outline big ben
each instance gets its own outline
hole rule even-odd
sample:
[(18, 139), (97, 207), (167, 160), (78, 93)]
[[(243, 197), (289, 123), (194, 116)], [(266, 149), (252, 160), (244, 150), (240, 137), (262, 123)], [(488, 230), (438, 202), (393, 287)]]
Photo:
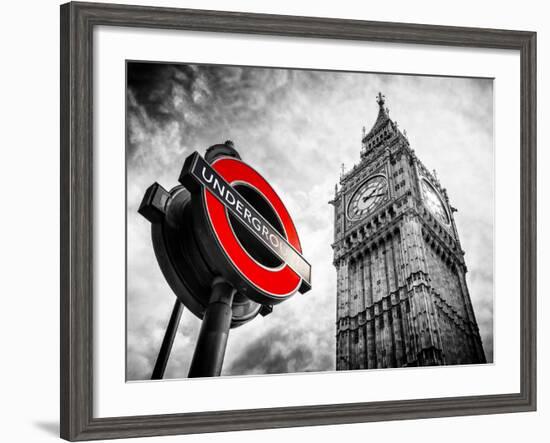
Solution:
[(486, 359), (466, 280), (467, 267), (454, 218), (455, 209), (451, 205), (446, 190), (436, 175), (427, 169), (411, 147), (407, 138), (389, 116), (384, 97), (380, 92), (377, 97), (379, 110), (377, 118), (371, 130), (363, 133), (359, 163), (342, 175), (331, 203), (334, 207), (334, 264), (337, 276), (336, 369), (341, 370), (486, 363)]

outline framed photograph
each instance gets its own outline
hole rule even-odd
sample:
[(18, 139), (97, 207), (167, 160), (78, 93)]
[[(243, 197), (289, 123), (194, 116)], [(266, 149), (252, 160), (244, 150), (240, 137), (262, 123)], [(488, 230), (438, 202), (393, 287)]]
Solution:
[(532, 32), (69, 2), (61, 7), (61, 437), (71, 441), (528, 411), (536, 410), (536, 34)]

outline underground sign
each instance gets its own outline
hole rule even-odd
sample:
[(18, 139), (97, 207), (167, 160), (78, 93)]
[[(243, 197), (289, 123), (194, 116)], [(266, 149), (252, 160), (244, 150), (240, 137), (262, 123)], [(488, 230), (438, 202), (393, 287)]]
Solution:
[(226, 156), (217, 158), (210, 164), (196, 151), (186, 159), (179, 181), (192, 193), (191, 210), (196, 237), (201, 251), (215, 272), (225, 278), (242, 294), (259, 303), (266, 304), (275, 304), (283, 301), (297, 291), (303, 293), (311, 289), (311, 266), (303, 256), (298, 234), (291, 218), (281, 199), (266, 180), (254, 169), (238, 158)]

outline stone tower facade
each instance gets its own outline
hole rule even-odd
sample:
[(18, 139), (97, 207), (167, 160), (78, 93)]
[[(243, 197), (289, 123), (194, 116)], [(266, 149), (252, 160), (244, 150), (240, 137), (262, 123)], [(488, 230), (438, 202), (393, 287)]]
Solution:
[(485, 356), (465, 277), (467, 270), (453, 214), (456, 210), (450, 205), (447, 193), (436, 176), (424, 166), (395, 122), (390, 119), (383, 94), (379, 93), (377, 99), (379, 109), (378, 116), (370, 132), (363, 134), (360, 162), (341, 176), (340, 187), (336, 186), (334, 199), (330, 202), (334, 207), (334, 265), (337, 271), (337, 332), (336, 369), (341, 370), (418, 366), (486, 363)]

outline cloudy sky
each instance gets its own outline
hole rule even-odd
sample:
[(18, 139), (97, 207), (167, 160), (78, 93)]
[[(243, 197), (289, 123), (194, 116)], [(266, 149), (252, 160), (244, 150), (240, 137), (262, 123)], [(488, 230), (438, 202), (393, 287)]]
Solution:
[[(202, 153), (208, 146), (231, 139), (243, 158), (263, 174), (283, 199), (296, 224), (306, 258), (312, 263), (314, 287), (309, 293), (296, 295), (275, 308), (272, 314), (231, 330), (222, 375), (256, 374), (335, 370), (336, 273), (332, 265), (333, 213), (329, 203), (343, 163), (349, 168), (359, 161), (361, 130), (364, 125), (368, 131), (376, 119), (378, 107), (374, 98), (379, 90), (385, 94), (391, 118), (407, 131), (411, 145), (426, 166), (436, 170), (442, 185), (446, 187), (452, 204), (458, 211), (455, 215), (469, 270), (467, 278), (488, 361), (493, 360), (493, 95), (492, 80), (399, 75), (294, 70), (262, 68), (128, 63), (127, 157), (128, 207), (127, 379), (132, 380), (149, 379), (175, 298), (162, 275), (153, 253), (149, 223), (136, 212), (145, 189), (156, 180), (168, 190), (175, 185), (185, 157), (195, 149)], [(185, 309), (164, 378), (186, 378), (201, 321)]]

